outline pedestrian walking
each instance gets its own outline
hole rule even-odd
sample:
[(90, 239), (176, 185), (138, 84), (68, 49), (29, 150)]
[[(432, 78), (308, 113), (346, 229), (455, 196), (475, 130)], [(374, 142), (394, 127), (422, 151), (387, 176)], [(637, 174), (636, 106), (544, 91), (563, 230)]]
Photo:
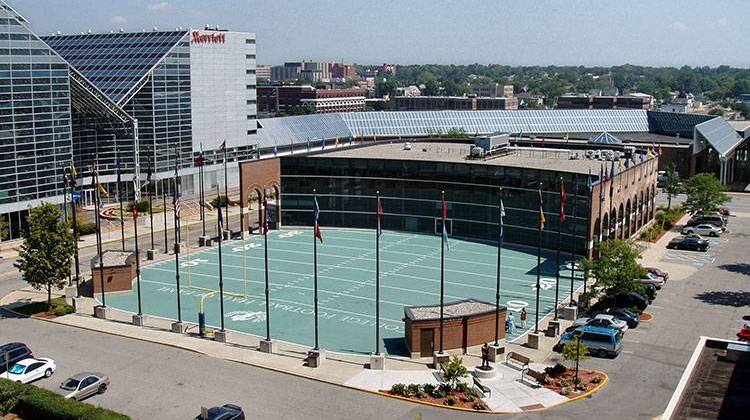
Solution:
[(526, 326), (527, 312), (525, 308), (522, 308), (520, 315), (521, 323), (523, 328), (526, 328)]

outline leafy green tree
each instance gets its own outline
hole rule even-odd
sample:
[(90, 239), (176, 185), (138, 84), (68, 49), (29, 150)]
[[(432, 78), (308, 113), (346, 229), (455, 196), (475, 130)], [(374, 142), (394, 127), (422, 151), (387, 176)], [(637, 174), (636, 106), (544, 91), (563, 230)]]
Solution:
[(663, 187), (664, 192), (667, 193), (668, 203), (667, 209), (670, 210), (673, 196), (679, 194), (681, 188), (680, 181), (679, 177), (676, 170), (676, 165), (672, 162), (667, 168), (665, 172), (665, 177)]
[(61, 219), (61, 213), (57, 207), (47, 202), (30, 211), (27, 219), (28, 229), (22, 233), (24, 241), (19, 252), (19, 257), (14, 265), (22, 274), (24, 280), (37, 290), (47, 289), (47, 302), (51, 305), (51, 292), (53, 287), (58, 289), (62, 288), (70, 274), (70, 266), (69, 262), (75, 251), (76, 244), (69, 224)]
[(9, 234), (8, 225), (5, 219), (5, 216), (0, 215), (0, 241), (7, 239)]
[(454, 354), (450, 360), (444, 367), (444, 377), (447, 382), (451, 388), (455, 388), (461, 378), (468, 376), (468, 370), (463, 364), (463, 359)]
[(719, 207), (732, 199), (727, 195), (725, 186), (711, 173), (701, 173), (692, 177), (685, 182), (684, 189), (687, 196), (686, 200), (683, 204), (683, 208), (689, 212), (693, 213), (702, 212), (706, 213), (716, 211)]
[(575, 336), (573, 341), (569, 342), (565, 344), (562, 350), (562, 355), (564, 360), (569, 361), (576, 361), (576, 347), (577, 343), (580, 346), (578, 350), (578, 361), (584, 361), (590, 359), (590, 353), (588, 348), (585, 343), (579, 341), (579, 337)]
[(599, 244), (599, 256), (596, 260), (587, 259), (582, 261), (582, 268), (588, 272), (591, 276), (597, 279), (597, 285), (603, 286), (605, 294), (612, 296), (622, 293), (640, 290), (639, 284), (633, 280), (643, 277), (647, 274), (645, 270), (637, 261), (641, 256), (635, 249), (631, 242), (618, 239), (604, 241)]

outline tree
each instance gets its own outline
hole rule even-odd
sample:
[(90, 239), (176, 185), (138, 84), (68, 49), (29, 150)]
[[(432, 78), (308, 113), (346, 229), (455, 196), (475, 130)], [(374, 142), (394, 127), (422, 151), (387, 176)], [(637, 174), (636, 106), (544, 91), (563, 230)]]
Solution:
[(51, 305), (51, 292), (53, 287), (58, 289), (62, 288), (70, 274), (70, 266), (69, 262), (75, 251), (76, 243), (69, 224), (61, 220), (61, 213), (57, 207), (48, 203), (43, 203), (42, 205), (31, 210), (27, 218), (28, 228), (22, 234), (24, 241), (19, 252), (19, 259), (13, 264), (22, 274), (24, 280), (37, 290), (47, 289), (47, 302)]
[(8, 225), (5, 219), (5, 216), (0, 215), (0, 242), (8, 238), (9, 233), (8, 226)]
[(595, 260), (587, 259), (582, 261), (582, 268), (588, 272), (591, 276), (597, 279), (597, 284), (602, 286), (606, 294), (610, 296), (640, 290), (637, 283), (633, 280), (645, 277), (647, 274), (644, 268), (638, 264), (639, 254), (634, 248), (633, 243), (615, 239), (605, 241), (599, 244), (599, 258)]
[(680, 182), (679, 177), (676, 170), (676, 165), (672, 162), (667, 168), (665, 172), (665, 177), (663, 186), (663, 190), (667, 193), (668, 203), (667, 209), (670, 210), (671, 206), (672, 197), (679, 193), (680, 186)]
[(444, 372), (444, 378), (448, 383), (451, 388), (455, 388), (459, 380), (464, 377), (468, 376), (468, 372), (467, 368), (463, 364), (462, 359), (455, 354), (446, 365), (445, 363)]
[(702, 212), (705, 213), (716, 211), (720, 205), (732, 200), (725, 192), (725, 188), (717, 178), (713, 174), (707, 173), (701, 173), (692, 177), (685, 182), (684, 189), (687, 196), (686, 200), (683, 204), (683, 208), (692, 213)]
[(590, 353), (588, 348), (585, 343), (579, 341), (579, 337), (575, 336), (573, 341), (569, 342), (565, 344), (562, 350), (562, 355), (564, 360), (569, 361), (576, 361), (576, 345), (578, 342), (580, 347), (578, 350), (578, 361), (584, 361), (590, 359)]

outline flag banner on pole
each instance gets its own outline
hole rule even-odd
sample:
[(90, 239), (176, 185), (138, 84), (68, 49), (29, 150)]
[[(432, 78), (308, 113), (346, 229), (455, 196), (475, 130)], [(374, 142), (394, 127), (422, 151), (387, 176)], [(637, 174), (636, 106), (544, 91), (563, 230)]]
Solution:
[(278, 152), (278, 148), (277, 145), (274, 145), (273, 152), (274, 156), (277, 156)]
[(379, 238), (382, 234), (382, 228), (381, 221), (383, 213), (383, 209), (381, 203), (380, 197), (378, 195), (377, 202), (377, 235)]
[(611, 180), (613, 180), (616, 174), (615, 171), (615, 164), (614, 159), (611, 163), (610, 173), (609, 178)]
[(648, 148), (647, 151), (646, 157), (649, 158), (653, 158), (654, 156), (654, 154), (651, 148)]
[(504, 242), (504, 221), (505, 213), (503, 201), (501, 199), (500, 206), (500, 226), (499, 243), (499, 247), (502, 247)]
[(589, 191), (592, 191), (593, 187), (593, 184), (591, 174), (591, 169), (589, 169), (589, 171), (587, 179), (587, 187)]
[(659, 144), (658, 149), (658, 157), (661, 158), (662, 156), (663, 151), (662, 150), (662, 146), (663, 145)]
[(73, 177), (73, 178), (77, 177), (77, 171), (73, 163), (71, 161), (70, 167), (70, 171)]
[(540, 229), (543, 230), (545, 226), (546, 222), (545, 216), (543, 210), (543, 202), (542, 191), (540, 187), (538, 191), (539, 199), (539, 215)]
[(315, 237), (319, 239), (322, 244), (323, 242), (322, 234), (321, 232), (319, 223), (319, 219), (320, 211), (317, 199), (317, 197), (314, 197), (314, 233)]
[(102, 184), (97, 180), (96, 182), (98, 191), (99, 191), (100, 195), (106, 198), (107, 196), (108, 198), (108, 193)]
[(566, 197), (564, 183), (561, 179), (561, 186), (560, 184), (561, 189), (560, 202), (561, 207), (560, 208), (560, 221), (561, 223), (565, 222), (565, 203)]
[(141, 197), (141, 192), (138, 178), (134, 175), (133, 177), (134, 197), (134, 198), (136, 202), (140, 201)]
[(137, 205), (134, 204), (133, 209), (133, 217), (134, 221), (137, 221), (138, 215)]
[(225, 151), (226, 147), (226, 142), (225, 140), (219, 145), (218, 150), (219, 151)]
[(623, 164), (621, 159), (618, 159), (618, 173), (623, 171)]
[(443, 240), (445, 247), (445, 249), (449, 251), (450, 249), (448, 238), (447, 230), (445, 222), (446, 222), (447, 214), (447, 208), (446, 203), (444, 197), (441, 199), (442, 205), (442, 232)]
[(218, 219), (219, 235), (222, 235), (223, 230), (223, 219), (221, 207), (217, 205), (216, 207), (218, 215)]
[(351, 146), (353, 143), (353, 136), (350, 135), (349, 138), (349, 145)]
[(335, 146), (338, 147), (339, 145), (339, 139), (338, 135), (335, 139)]
[(269, 231), (268, 214), (268, 203), (266, 197), (264, 193), (263, 202), (264, 215), (263, 226), (263, 233), (265, 234)]

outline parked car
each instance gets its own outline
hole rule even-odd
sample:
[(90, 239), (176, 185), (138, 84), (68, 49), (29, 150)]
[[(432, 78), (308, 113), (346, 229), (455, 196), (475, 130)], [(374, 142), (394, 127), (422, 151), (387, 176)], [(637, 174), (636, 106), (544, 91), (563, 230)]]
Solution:
[(661, 277), (665, 280), (665, 283), (669, 278), (669, 274), (666, 272), (659, 269), (655, 267), (644, 267), (647, 271)]
[(582, 326), (595, 326), (605, 328), (613, 328), (621, 330), (627, 330), (628, 326), (626, 322), (620, 320), (609, 314), (602, 313), (596, 315), (592, 318), (584, 317), (576, 319), (572, 325), (566, 329), (566, 333)]
[(694, 226), (690, 226), (683, 228), (682, 233), (686, 235), (694, 234), (698, 234), (702, 236), (709, 236), (718, 237), (723, 233), (723, 229), (712, 224), (705, 223)]
[(696, 226), (702, 224), (710, 224), (716, 226), (720, 228), (724, 228), (727, 223), (726, 217), (719, 214), (711, 214), (707, 215), (697, 214), (692, 216), (687, 223), (686, 226)]
[(205, 413), (202, 413), (194, 418), (196, 420), (244, 420), (245, 416), (241, 407), (233, 404), (224, 404), (224, 406), (208, 408)]
[(9, 368), (22, 360), (33, 357), (32, 353), (28, 346), (22, 343), (14, 342), (15, 343), (10, 343), (0, 346), (0, 373), (5, 372)]
[(666, 282), (664, 278), (650, 272), (648, 272), (646, 278), (636, 279), (636, 282), (643, 284), (650, 284), (654, 286), (658, 289), (662, 288)]
[(621, 308), (609, 308), (605, 313), (613, 316), (616, 318), (626, 322), (629, 328), (635, 328), (639, 325), (640, 319), (638, 315), (631, 312), (625, 309)]
[(667, 244), (667, 248), (672, 249), (680, 249), (700, 251), (706, 251), (709, 247), (709, 241), (699, 236), (686, 236), (684, 237), (676, 237)]
[(644, 310), (649, 303), (647, 299), (640, 294), (636, 292), (631, 292), (627, 293), (619, 294), (614, 297), (614, 306), (621, 307), (627, 307), (625, 308), (635, 307), (640, 310)]
[(738, 339), (741, 341), (750, 341), (750, 321), (744, 321), (743, 325), (737, 335)]
[(105, 392), (110, 384), (109, 378), (101, 373), (89, 372), (83, 372), (72, 376), (61, 383), (59, 387), (54, 391), (66, 398), (81, 400), (96, 394), (101, 394)]
[(52, 376), (56, 369), (56, 364), (51, 358), (27, 358), (18, 362), (10, 368), (7, 372), (3, 373), (0, 377), (13, 381), (24, 383), (29, 383), (35, 380)]
[(598, 357), (617, 356), (622, 349), (622, 344), (623, 332), (617, 329), (592, 326), (582, 326), (573, 331), (567, 332), (562, 335), (560, 341), (556, 347), (560, 350), (565, 344), (573, 342), (575, 335), (580, 334), (581, 343), (585, 344), (588, 348), (591, 354)]

